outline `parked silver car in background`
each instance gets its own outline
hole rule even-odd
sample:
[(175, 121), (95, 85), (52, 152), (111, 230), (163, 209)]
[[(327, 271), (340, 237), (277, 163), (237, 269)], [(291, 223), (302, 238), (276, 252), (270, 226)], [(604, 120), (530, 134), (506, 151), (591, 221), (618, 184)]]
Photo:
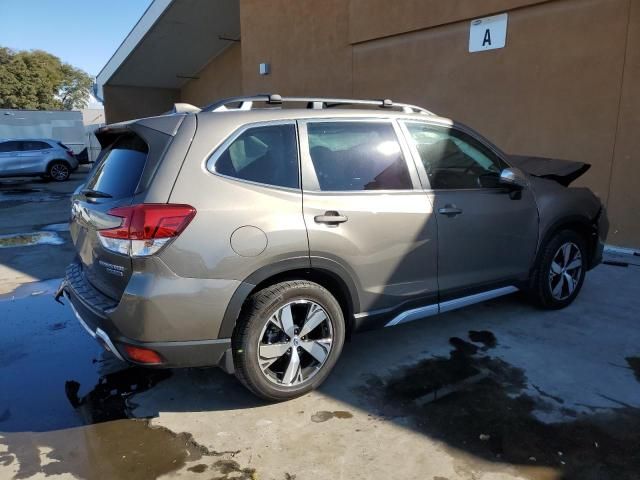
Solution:
[(31, 176), (38, 176), (56, 181), (66, 181), (72, 172), (78, 168), (78, 162), (70, 148), (58, 141), (51, 139), (14, 139), (0, 141), (0, 177)]

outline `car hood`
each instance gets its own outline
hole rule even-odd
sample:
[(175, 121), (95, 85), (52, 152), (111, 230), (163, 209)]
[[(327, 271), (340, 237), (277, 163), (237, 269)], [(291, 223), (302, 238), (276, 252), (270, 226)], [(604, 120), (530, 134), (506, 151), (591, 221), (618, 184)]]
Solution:
[(592, 166), (588, 163), (548, 158), (527, 156), (510, 155), (508, 159), (513, 166), (519, 168), (529, 174), (534, 176), (553, 180), (565, 186), (569, 185), (575, 180), (584, 174)]

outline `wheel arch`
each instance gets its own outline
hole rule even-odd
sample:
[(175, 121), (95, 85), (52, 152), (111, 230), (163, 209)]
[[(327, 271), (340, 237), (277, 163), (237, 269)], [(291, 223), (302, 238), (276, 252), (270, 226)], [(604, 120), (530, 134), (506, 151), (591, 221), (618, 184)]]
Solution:
[(237, 320), (246, 301), (253, 293), (276, 283), (288, 280), (307, 280), (317, 283), (327, 289), (336, 299), (342, 308), (347, 336), (348, 339), (354, 327), (354, 313), (359, 311), (358, 291), (355, 282), (349, 273), (337, 263), (327, 259), (314, 260), (314, 266), (310, 266), (308, 256), (285, 260), (259, 269), (244, 280), (236, 290), (228, 304), (219, 331), (218, 338), (230, 338), (233, 334)]
[(594, 221), (582, 215), (574, 215), (576, 216), (564, 217), (551, 224), (545, 231), (539, 244), (534, 263), (531, 270), (534, 271), (537, 267), (545, 245), (559, 232), (565, 230), (570, 230), (574, 231), (584, 238), (588, 250), (587, 255), (590, 260), (593, 255), (597, 245), (598, 238), (597, 233), (597, 229), (594, 225)]
[(56, 158), (49, 160), (46, 165), (46, 172), (47, 174), (49, 170), (53, 163), (64, 163), (69, 169), (71, 172), (72, 167), (70, 163), (67, 160), (59, 158)]

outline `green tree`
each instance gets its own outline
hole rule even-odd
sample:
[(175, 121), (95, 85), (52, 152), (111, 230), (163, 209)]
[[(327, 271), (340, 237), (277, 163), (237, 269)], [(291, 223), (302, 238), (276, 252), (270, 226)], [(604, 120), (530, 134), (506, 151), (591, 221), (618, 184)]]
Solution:
[(68, 110), (85, 107), (88, 103), (93, 79), (85, 72), (61, 61), (58, 57), (41, 50), (25, 51), (14, 51), (4, 47), (0, 47), (0, 108), (33, 109), (45, 110), (52, 109), (63, 109)]

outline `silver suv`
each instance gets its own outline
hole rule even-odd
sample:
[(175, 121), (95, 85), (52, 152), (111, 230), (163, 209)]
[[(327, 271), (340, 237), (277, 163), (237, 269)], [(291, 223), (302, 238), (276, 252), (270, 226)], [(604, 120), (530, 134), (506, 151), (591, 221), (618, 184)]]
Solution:
[(97, 133), (104, 150), (89, 180), (72, 198), (71, 234), (79, 255), (69, 267), (56, 298), (65, 295), (86, 330), (120, 359), (137, 364), (162, 367), (221, 366), (259, 396), (271, 400), (286, 400), (318, 387), (335, 365), (346, 338), (356, 331), (379, 326), (394, 326), (524, 289), (542, 308), (564, 308), (576, 298), (587, 271), (599, 263), (609, 223), (600, 200), (587, 188), (566, 188), (590, 166), (582, 163), (507, 155), (473, 130), (418, 107), (385, 101), (283, 97), (272, 95), (223, 100), (203, 109), (179, 104), (171, 114), (107, 126)]
[(72, 150), (61, 142), (51, 139), (20, 139), (0, 141), (0, 177), (33, 176), (40, 176), (46, 180), (65, 181), (69, 178), (70, 174), (78, 168), (78, 162)]

